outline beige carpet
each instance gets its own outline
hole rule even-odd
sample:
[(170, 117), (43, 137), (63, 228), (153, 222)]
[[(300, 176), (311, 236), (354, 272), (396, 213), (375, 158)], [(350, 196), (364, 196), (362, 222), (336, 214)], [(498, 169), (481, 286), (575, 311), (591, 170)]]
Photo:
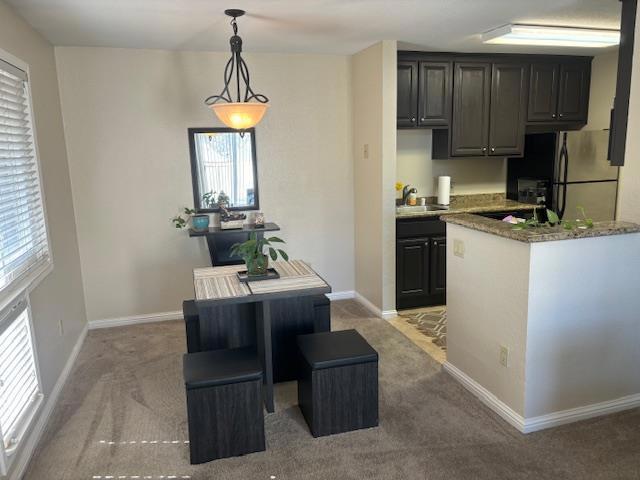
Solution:
[(351, 300), (332, 304), (333, 329), (357, 328), (380, 353), (380, 427), (317, 439), (310, 435), (297, 407), (295, 383), (283, 384), (276, 389), (276, 412), (266, 417), (267, 451), (199, 466), (189, 465), (184, 394), (181, 376), (181, 354), (186, 349), (182, 322), (166, 322), (90, 332), (78, 361), (25, 478), (29, 480), (157, 479), (188, 478), (197, 480), (222, 479), (316, 479), (320, 480), (381, 479), (640, 479), (640, 409), (523, 436), (505, 423), (443, 371), (440, 365), (385, 321), (369, 318), (365, 310)]

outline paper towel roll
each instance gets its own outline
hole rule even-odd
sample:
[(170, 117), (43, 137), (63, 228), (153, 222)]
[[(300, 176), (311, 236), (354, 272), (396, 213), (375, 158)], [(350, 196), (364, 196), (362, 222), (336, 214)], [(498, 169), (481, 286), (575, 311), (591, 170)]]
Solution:
[(437, 200), (438, 204), (443, 205), (450, 205), (450, 194), (451, 176), (438, 176), (438, 191)]

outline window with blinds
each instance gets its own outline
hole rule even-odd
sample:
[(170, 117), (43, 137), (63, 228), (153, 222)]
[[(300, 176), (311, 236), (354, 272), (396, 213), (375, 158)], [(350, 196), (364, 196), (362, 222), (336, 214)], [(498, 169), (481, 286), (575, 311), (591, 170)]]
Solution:
[(29, 310), (25, 299), (7, 309), (0, 321), (0, 429), (5, 452), (9, 451), (16, 446), (42, 396), (37, 373), (29, 317)]
[(0, 60), (0, 296), (50, 262), (49, 250), (36, 152), (34, 141), (27, 74), (13, 65)]

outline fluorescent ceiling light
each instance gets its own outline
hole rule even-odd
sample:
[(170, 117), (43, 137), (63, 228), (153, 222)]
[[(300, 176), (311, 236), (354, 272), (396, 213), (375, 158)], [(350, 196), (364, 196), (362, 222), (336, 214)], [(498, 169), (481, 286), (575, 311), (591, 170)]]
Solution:
[(620, 32), (617, 30), (565, 27), (510, 24), (481, 34), (483, 43), (498, 44), (532, 45), (599, 48), (618, 45), (620, 41)]

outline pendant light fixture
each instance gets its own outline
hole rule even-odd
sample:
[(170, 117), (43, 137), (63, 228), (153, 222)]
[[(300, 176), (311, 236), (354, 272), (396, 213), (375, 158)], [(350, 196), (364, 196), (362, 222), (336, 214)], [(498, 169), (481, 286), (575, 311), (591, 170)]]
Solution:
[[(244, 15), (246, 11), (235, 9), (225, 10), (225, 14), (233, 18), (231, 22), (234, 34), (230, 39), (231, 57), (227, 63), (224, 72), (224, 88), (220, 94), (208, 97), (205, 102), (215, 113), (220, 120), (227, 126), (242, 132), (254, 126), (260, 122), (269, 106), (268, 99), (265, 95), (254, 93), (250, 86), (250, 79), (248, 67), (241, 56), (242, 48), (242, 39), (237, 34), (238, 30), (236, 18)], [(231, 87), (234, 83), (236, 88), (236, 101), (232, 98)], [(241, 88), (241, 80), (245, 86)], [(235, 74), (235, 81), (232, 80)]]

